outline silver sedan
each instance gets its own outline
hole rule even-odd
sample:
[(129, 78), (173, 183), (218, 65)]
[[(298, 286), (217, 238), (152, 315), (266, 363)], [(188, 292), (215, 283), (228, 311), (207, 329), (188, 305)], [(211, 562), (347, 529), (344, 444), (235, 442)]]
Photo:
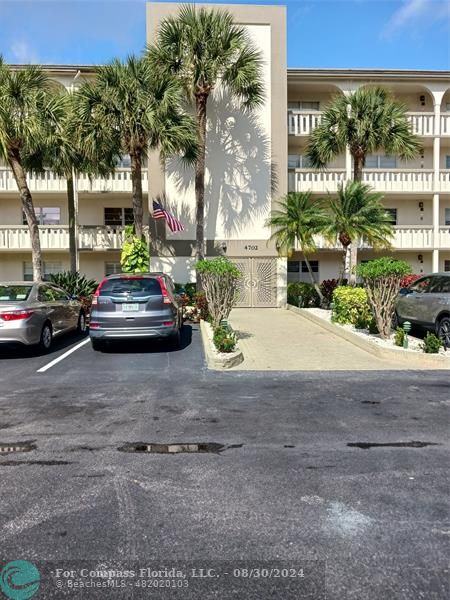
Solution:
[(46, 352), (51, 348), (53, 337), (75, 329), (86, 331), (86, 318), (84, 310), (80, 302), (70, 296), (62, 289), (50, 283), (44, 282), (39, 283), (21, 282), (0, 283), (0, 344), (7, 343), (18, 343), (26, 345), (38, 345), (42, 351)]

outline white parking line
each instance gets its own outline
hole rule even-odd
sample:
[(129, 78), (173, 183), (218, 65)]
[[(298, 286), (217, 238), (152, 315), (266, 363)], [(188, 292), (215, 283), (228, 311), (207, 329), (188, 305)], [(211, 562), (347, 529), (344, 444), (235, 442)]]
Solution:
[(89, 336), (87, 338), (66, 352), (43, 367), (37, 370), (38, 373), (42, 373), (46, 371), (58, 363), (90, 341), (90, 340)]

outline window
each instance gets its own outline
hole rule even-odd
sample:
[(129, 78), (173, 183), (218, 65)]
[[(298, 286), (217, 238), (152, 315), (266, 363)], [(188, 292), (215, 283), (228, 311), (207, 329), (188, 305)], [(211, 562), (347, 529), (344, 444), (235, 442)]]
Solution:
[(120, 168), (130, 168), (131, 166), (131, 160), (129, 155), (127, 154), (125, 155), (123, 155), (117, 162), (117, 167)]
[(104, 208), (104, 222), (106, 226), (120, 226), (129, 225), (133, 224), (133, 212), (132, 208), (127, 208), (116, 207), (112, 208)]
[[(35, 212), (39, 225), (60, 225), (60, 207), (35, 207)], [(23, 224), (26, 225), (27, 223), (26, 217), (24, 211), (22, 214)]]
[(431, 283), (429, 291), (431, 293), (450, 293), (450, 277), (446, 276), (436, 276), (438, 277), (433, 277)]
[(306, 156), (302, 155), (289, 155), (288, 158), (288, 169), (308, 168), (312, 168), (310, 159)]
[(450, 260), (444, 260), (444, 271), (446, 272), (450, 272)]
[(23, 301), (27, 300), (31, 292), (32, 286), (26, 286), (4, 285), (0, 285), (0, 302)]
[(444, 219), (445, 217), (445, 224), (446, 226), (450, 226), (450, 208), (445, 208)]
[(287, 269), (288, 273), (299, 273), (300, 271), (300, 261), (288, 261), (287, 265)]
[(288, 102), (288, 109), (294, 110), (309, 111), (318, 111), (320, 106), (320, 105), (319, 101), (294, 101), (292, 102)]
[(108, 276), (114, 274), (119, 274), (123, 271), (122, 270), (120, 262), (106, 262), (105, 265), (105, 276)]
[[(319, 261), (314, 260), (310, 260), (312, 261), (309, 261), (310, 266), (313, 273), (318, 273), (319, 271)], [(308, 270), (306, 261), (302, 261), (301, 269), (302, 273), (309, 273), (309, 270)]]
[(69, 299), (67, 294), (62, 290), (55, 287), (51, 285), (43, 285), (39, 287), (38, 298), (39, 302), (58, 302)]
[(371, 169), (384, 168), (384, 169), (397, 168), (397, 160), (395, 156), (381, 155), (367, 155), (365, 163), (365, 168)]
[(151, 295), (161, 295), (161, 287), (159, 282), (156, 278), (144, 277), (122, 277), (108, 280), (100, 287), (100, 296), (120, 296), (130, 294), (132, 294), (134, 298), (145, 297)]
[(449, 169), (450, 169), (450, 155), (446, 155), (446, 167), (444, 168)]
[(430, 277), (425, 277), (420, 279), (415, 282), (410, 286), (409, 286), (411, 291), (419, 293), (423, 293), (428, 292), (430, 287), (431, 279)]
[(395, 208), (386, 208), (385, 210), (388, 214), (390, 218), (390, 223), (393, 225), (397, 225), (397, 209)]
[[(50, 274), (57, 274), (63, 270), (62, 263), (59, 261), (51, 261), (53, 262), (43, 261), (43, 279), (48, 280)], [(33, 270), (31, 262), (24, 262), (23, 267), (24, 281), (33, 281)]]

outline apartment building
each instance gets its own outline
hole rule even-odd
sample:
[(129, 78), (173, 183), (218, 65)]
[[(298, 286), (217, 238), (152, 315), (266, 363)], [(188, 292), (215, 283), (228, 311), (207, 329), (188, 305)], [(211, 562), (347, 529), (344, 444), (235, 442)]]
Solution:
[[(353, 177), (349, 153), (337, 158), (322, 171), (313, 170), (308, 164), (305, 153), (310, 133), (319, 122), (323, 108), (335, 93), (349, 94), (360, 86), (378, 84), (388, 88), (407, 105), (411, 126), (421, 139), (423, 152), (416, 160), (404, 162), (381, 153), (367, 158), (363, 180), (385, 195), (383, 203), (392, 216), (395, 232), (391, 254), (409, 261), (415, 273), (450, 270), (450, 72), (351, 69), (286, 69), (286, 11), (281, 6), (221, 5), (231, 11), (238, 22), (246, 27), (251, 38), (263, 55), (266, 92), (264, 104), (253, 114), (243, 113), (220, 88), (216, 90), (208, 109), (206, 200), (206, 256), (227, 255), (243, 271), (240, 299), (241, 306), (280, 306), (285, 302), (287, 281), (309, 281), (301, 253), (296, 249), (289, 259), (279, 256), (265, 223), (278, 199), (290, 190), (311, 191), (317, 198), (335, 193), (338, 185)], [(176, 160), (167, 161), (163, 167), (156, 152), (152, 153), (143, 175), (152, 269), (168, 272), (179, 282), (194, 280), (195, 210), (193, 171), (185, 168)], [(97, 280), (120, 269), (120, 253), (125, 225), (132, 221), (131, 181), (129, 164), (125, 156), (113, 176), (105, 180), (79, 176), (76, 183), (78, 202), (78, 258), (80, 271)], [(44, 176), (28, 177), (39, 219), (45, 273), (69, 268), (66, 181), (48, 171)], [(27, 279), (32, 277), (30, 241), (13, 175), (5, 165), (0, 165), (0, 280)], [(317, 254), (310, 257), (318, 281), (337, 276), (341, 265), (341, 249), (317, 238)], [(93, 68), (84, 66), (47, 66), (48, 74), (58, 84), (71, 89), (93, 76)], [(147, 4), (147, 42), (151, 44), (160, 20), (178, 11), (179, 3), (152, 3)], [(172, 234), (161, 221), (151, 219), (151, 200), (157, 196), (162, 197), (165, 205), (185, 226), (185, 231)], [(362, 243), (358, 243), (358, 263), (381, 255)]]

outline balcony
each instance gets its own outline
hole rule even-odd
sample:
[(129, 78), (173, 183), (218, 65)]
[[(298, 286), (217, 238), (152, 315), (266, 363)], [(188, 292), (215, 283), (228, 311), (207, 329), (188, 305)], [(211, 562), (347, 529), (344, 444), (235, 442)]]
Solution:
[[(320, 111), (296, 111), (288, 110), (288, 131), (289, 135), (300, 136), (308, 136), (315, 129), (320, 122), (323, 113)], [(413, 132), (420, 136), (434, 136), (434, 125), (435, 117), (433, 112), (410, 112), (406, 114), (411, 125)], [(450, 114), (441, 114), (440, 120), (441, 136), (450, 136)]]
[[(438, 184), (434, 186), (433, 170), (424, 169), (363, 169), (363, 182), (369, 185), (379, 192), (410, 193), (431, 193), (435, 191), (450, 192), (450, 170), (441, 170)], [(330, 169), (322, 171), (310, 169), (296, 169), (289, 171), (289, 191), (305, 191), (309, 190), (316, 193), (336, 192), (338, 186), (346, 181), (346, 174), (344, 169)]]
[[(122, 249), (124, 231), (124, 227), (94, 226), (80, 226), (78, 229), (78, 246), (79, 250), (95, 251), (118, 250)], [(27, 226), (0, 226), (0, 250), (13, 251), (31, 250), (30, 236), (29, 231)], [(68, 226), (39, 226), (42, 251), (60, 251), (69, 249), (69, 231)]]
[[(424, 226), (394, 226), (394, 235), (391, 240), (392, 248), (400, 250), (433, 250), (433, 230), (432, 226), (422, 227)], [(320, 250), (342, 250), (342, 246), (338, 241), (331, 243), (321, 236), (315, 236), (316, 247)], [(372, 247), (363, 240), (358, 243), (358, 249), (368, 249)], [(447, 248), (450, 243), (450, 227), (447, 230), (449, 238), (447, 241)], [(441, 244), (446, 241), (442, 238), (443, 232), (439, 241), (441, 247), (446, 247)]]
[[(114, 174), (105, 179), (99, 178), (93, 178), (91, 181), (88, 176), (82, 173), (78, 177), (78, 190), (80, 193), (87, 192), (132, 192), (131, 169), (116, 169)], [(59, 177), (51, 171), (47, 171), (40, 175), (28, 175), (27, 179), (30, 190), (33, 193), (46, 192), (55, 192), (66, 193), (67, 188), (65, 178)], [(0, 167), (0, 192), (17, 192), (17, 186), (11, 170), (5, 167)], [(145, 192), (148, 186), (147, 170), (142, 171), (142, 184)]]
[(445, 226), (447, 227), (440, 227), (439, 230), (439, 248), (442, 249), (450, 250), (450, 226)]

